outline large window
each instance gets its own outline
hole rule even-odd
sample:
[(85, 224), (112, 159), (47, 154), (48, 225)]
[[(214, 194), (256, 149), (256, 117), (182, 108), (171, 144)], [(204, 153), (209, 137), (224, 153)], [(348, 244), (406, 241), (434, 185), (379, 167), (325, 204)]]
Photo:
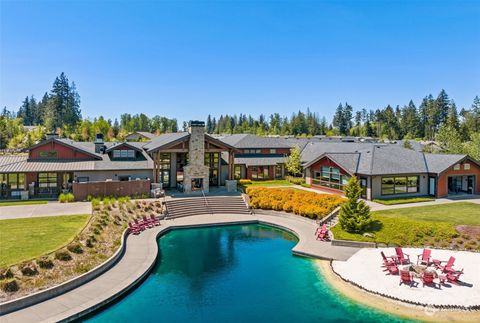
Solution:
[(11, 173), (7, 174), (0, 174), (0, 182), (2, 186), (2, 189), (13, 190), (24, 190), (25, 188), (25, 174), (21, 173)]
[(183, 167), (187, 165), (188, 161), (188, 154), (186, 153), (177, 153), (176, 160), (176, 179), (177, 183), (183, 183), (183, 179), (184, 175)]
[(116, 149), (118, 150), (113, 150), (113, 158), (126, 158), (131, 159), (135, 158), (135, 150), (127, 149), (129, 150), (124, 150)]
[(56, 188), (57, 186), (57, 173), (39, 173), (38, 176), (38, 184), (39, 188)]
[(161, 153), (159, 157), (160, 157), (159, 162), (159, 169), (160, 167), (159, 174), (159, 182), (162, 183), (162, 187), (168, 187), (170, 184), (171, 159), (171, 154), (169, 153)]
[(415, 193), (419, 192), (419, 176), (399, 176), (397, 177), (382, 177), (381, 184), (381, 195), (405, 194), (410, 193)]
[(251, 169), (251, 176), (253, 180), (264, 180), (269, 179), (269, 170), (268, 166), (252, 166)]
[(331, 188), (339, 190), (344, 190), (344, 187), (347, 183), (350, 177), (346, 175), (342, 175), (337, 167), (322, 166), (320, 171), (315, 171), (313, 175), (312, 184), (315, 185), (319, 185), (324, 187)]
[(241, 165), (235, 165), (234, 168), (234, 179), (238, 180), (241, 179)]
[(261, 149), (244, 149), (244, 153), (256, 154), (260, 154), (261, 153)]
[(215, 153), (211, 153), (207, 152), (208, 153), (205, 153), (204, 161), (204, 165), (209, 167), (209, 184), (213, 186), (217, 186), (219, 183), (219, 168), (220, 154), (216, 152)]

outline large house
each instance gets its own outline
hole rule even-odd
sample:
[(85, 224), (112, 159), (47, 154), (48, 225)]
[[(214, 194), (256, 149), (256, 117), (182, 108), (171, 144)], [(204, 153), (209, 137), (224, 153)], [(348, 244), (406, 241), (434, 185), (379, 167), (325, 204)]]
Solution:
[(292, 147), (298, 146), (301, 151), (301, 156), (306, 182), (316, 189), (340, 193), (351, 176), (357, 175), (364, 189), (363, 197), (369, 199), (405, 196), (427, 196), (442, 197), (457, 193), (480, 194), (480, 163), (465, 155), (429, 154), (403, 148), (398, 145), (382, 144), (352, 140), (329, 140), (323, 138), (300, 139), (280, 137), (263, 137), (247, 134), (216, 137), (205, 134), (204, 122), (192, 121), (187, 132), (168, 133), (157, 136), (153, 135), (149, 140), (140, 142), (104, 142), (102, 136), (98, 136), (95, 142), (78, 142), (51, 136), (30, 148), (27, 155), (0, 156), (0, 199), (56, 197), (61, 191), (72, 191), (79, 200), (91, 195), (125, 195), (148, 194), (152, 185), (160, 183), (165, 188), (177, 189), (187, 193), (200, 188), (207, 192), (211, 186), (232, 186), (233, 180), (245, 178), (254, 180), (281, 179), (286, 175), (285, 164)]

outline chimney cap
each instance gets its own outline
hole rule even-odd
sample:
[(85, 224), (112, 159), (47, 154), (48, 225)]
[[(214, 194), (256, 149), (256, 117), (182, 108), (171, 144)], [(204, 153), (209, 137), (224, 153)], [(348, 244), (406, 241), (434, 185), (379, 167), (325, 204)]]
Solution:
[(205, 127), (205, 122), (203, 121), (196, 120), (192, 120), (189, 122), (189, 126), (192, 127)]

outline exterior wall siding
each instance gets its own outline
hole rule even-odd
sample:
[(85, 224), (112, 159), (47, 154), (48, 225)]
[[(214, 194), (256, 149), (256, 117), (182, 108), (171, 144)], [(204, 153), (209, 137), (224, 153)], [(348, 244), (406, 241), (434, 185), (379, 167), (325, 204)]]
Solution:
[[(480, 193), (480, 167), (472, 162), (467, 160), (467, 161), (460, 163), (460, 170), (454, 170), (453, 166), (442, 173), (438, 176), (437, 183), (437, 198), (448, 196), (448, 176), (466, 176), (471, 175), (475, 176), (475, 189), (474, 193)], [(470, 164), (470, 169), (465, 171), (464, 166), (465, 162), (466, 163)]]
[(94, 159), (92, 156), (88, 155), (66, 146), (52, 141), (53, 142), (48, 142), (43, 145), (34, 148), (30, 151), (29, 156), (30, 159), (40, 159), (40, 152), (57, 151), (57, 159), (74, 160), (76, 159), (81, 160), (90, 160)]

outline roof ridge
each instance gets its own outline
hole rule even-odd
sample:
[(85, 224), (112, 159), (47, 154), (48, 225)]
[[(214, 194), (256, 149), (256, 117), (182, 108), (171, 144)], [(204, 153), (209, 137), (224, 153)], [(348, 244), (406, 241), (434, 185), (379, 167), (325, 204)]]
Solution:
[(377, 145), (373, 145), (372, 154), (372, 156), (370, 166), (370, 174), (374, 173), (373, 172), (374, 155), (375, 154), (376, 146)]
[(421, 153), (423, 156), (423, 158), (425, 165), (427, 173), (431, 172), (429, 170), (428, 163), (426, 159), (425, 152), (421, 152)]

